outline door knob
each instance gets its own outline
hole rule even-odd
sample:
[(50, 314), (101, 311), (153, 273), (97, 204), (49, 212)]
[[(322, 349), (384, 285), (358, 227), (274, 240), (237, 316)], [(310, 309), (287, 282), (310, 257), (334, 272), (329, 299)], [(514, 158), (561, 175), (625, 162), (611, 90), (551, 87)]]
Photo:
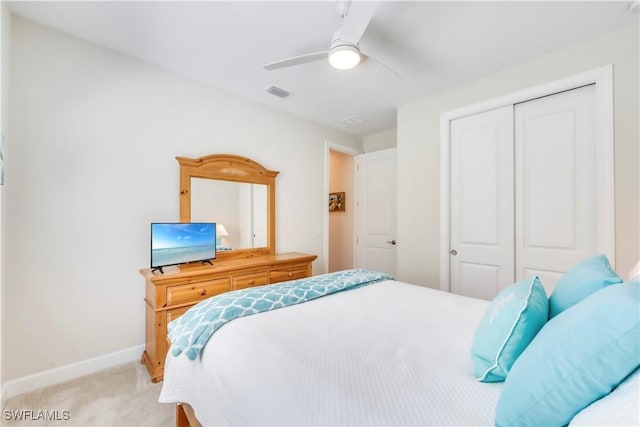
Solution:
[(457, 255), (457, 251), (454, 249), (453, 248), (450, 252), (451, 255), (455, 256)]
[(396, 245), (396, 243), (397, 243), (395, 239), (390, 241), (385, 241), (388, 243), (393, 244), (391, 245)]

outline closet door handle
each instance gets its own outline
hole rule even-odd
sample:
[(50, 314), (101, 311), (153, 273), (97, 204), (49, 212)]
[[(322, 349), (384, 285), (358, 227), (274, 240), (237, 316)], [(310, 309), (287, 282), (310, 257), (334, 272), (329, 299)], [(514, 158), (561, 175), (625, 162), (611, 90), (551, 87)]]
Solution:
[(396, 243), (397, 243), (395, 239), (390, 241), (385, 241), (388, 243), (393, 244), (391, 245), (396, 245)]
[(456, 250), (454, 249), (453, 248), (450, 252), (451, 255), (456, 256), (458, 254)]

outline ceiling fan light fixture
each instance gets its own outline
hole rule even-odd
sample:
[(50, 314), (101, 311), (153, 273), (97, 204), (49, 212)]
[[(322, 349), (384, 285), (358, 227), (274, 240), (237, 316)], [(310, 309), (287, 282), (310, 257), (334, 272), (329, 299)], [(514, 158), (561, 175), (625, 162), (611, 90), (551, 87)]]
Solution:
[(351, 45), (340, 45), (334, 47), (330, 50), (328, 58), (330, 63), (333, 67), (341, 70), (345, 70), (353, 68), (359, 64), (361, 60), (361, 53), (357, 46)]

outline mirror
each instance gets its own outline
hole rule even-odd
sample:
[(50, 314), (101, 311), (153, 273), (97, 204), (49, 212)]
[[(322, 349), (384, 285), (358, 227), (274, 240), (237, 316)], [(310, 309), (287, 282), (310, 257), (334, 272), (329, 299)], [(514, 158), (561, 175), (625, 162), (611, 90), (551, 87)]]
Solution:
[(217, 222), (219, 234), (222, 234), (216, 250), (221, 251), (239, 249), (267, 247), (267, 186), (263, 184), (242, 183), (238, 182), (216, 180), (191, 177), (191, 222)]
[(223, 225), (227, 235), (221, 237), (218, 243), (217, 259), (226, 259), (271, 254), (275, 254), (275, 178), (279, 172), (267, 170), (259, 164), (245, 157), (230, 155), (210, 155), (195, 159), (180, 157), (176, 158), (180, 164), (180, 222), (215, 222)]

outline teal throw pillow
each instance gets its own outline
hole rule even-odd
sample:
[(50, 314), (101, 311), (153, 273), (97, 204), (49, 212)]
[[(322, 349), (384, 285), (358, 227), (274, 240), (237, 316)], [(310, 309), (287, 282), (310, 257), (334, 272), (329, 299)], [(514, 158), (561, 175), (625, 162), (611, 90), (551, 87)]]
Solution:
[(568, 424), (574, 415), (593, 402), (606, 395), (640, 365), (640, 287), (636, 284), (627, 283), (608, 287), (594, 293), (548, 322), (514, 364), (506, 380), (496, 408), (496, 426), (563, 426)]
[(475, 377), (481, 382), (493, 382), (504, 381), (512, 365), (546, 322), (548, 317), (548, 300), (544, 289), (537, 276), (519, 281), (500, 292), (490, 304), (475, 333), (471, 351)]
[(554, 290), (549, 298), (549, 318), (552, 318), (596, 291), (613, 284), (617, 284), (623, 281), (611, 267), (607, 258), (605, 255), (598, 255), (583, 261), (572, 268), (559, 280)]

